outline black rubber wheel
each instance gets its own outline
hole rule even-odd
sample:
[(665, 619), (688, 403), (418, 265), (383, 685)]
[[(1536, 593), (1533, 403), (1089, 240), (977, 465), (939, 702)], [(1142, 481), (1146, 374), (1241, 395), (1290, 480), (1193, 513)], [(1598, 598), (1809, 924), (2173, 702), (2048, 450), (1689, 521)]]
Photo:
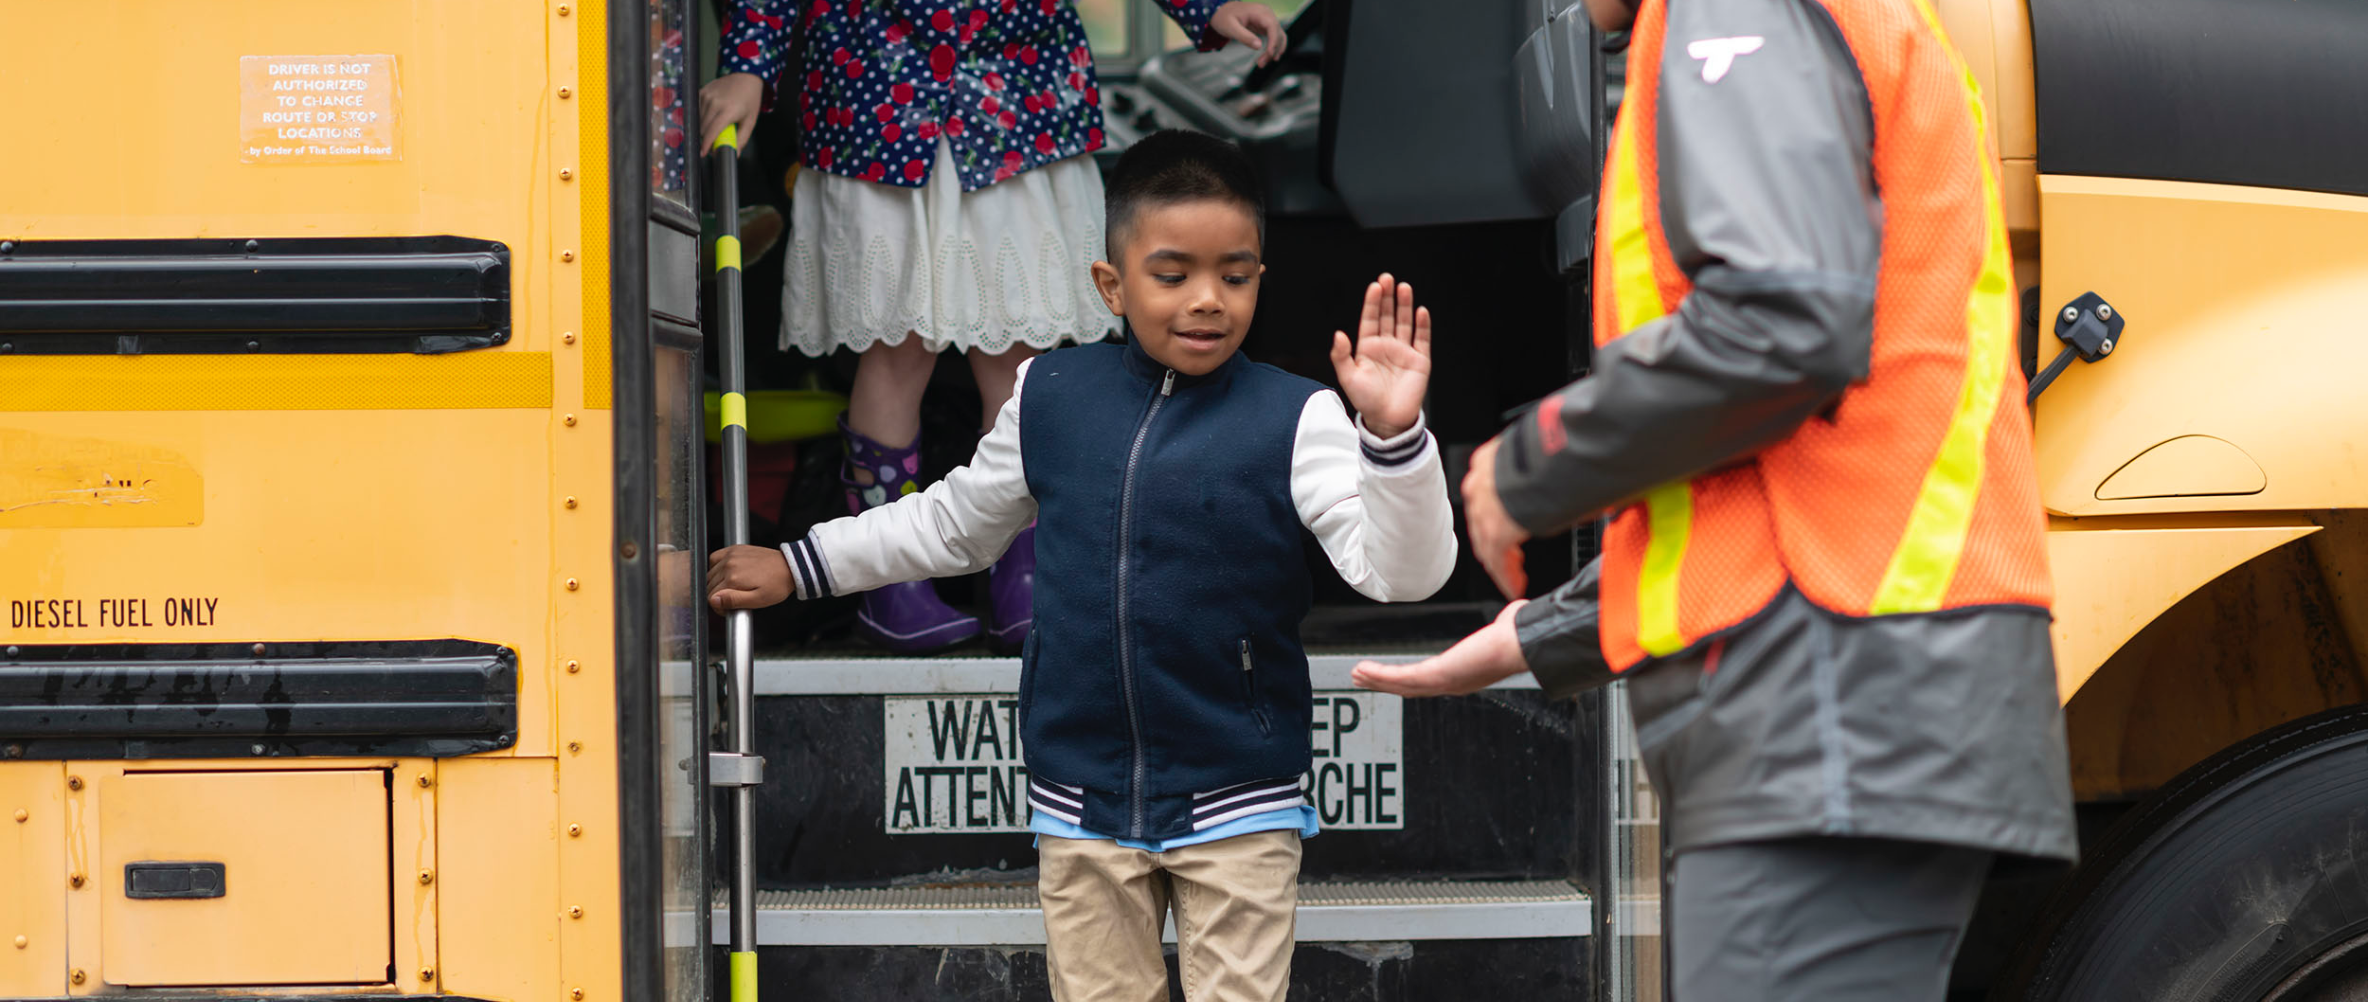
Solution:
[(2225, 751), (2181, 775), (2111, 828), (2060, 893), (2014, 971), (1994, 998), (2079, 1002), (2315, 1002), (2367, 998), (2368, 978), (2368, 707), (2348, 707), (2297, 720)]

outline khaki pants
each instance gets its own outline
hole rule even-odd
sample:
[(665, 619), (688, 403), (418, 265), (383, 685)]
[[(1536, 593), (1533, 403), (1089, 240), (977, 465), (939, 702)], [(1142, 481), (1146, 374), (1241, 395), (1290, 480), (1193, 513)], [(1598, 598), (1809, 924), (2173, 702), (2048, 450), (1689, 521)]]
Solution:
[(1047, 935), (1047, 961), (1052, 992), (1056, 1002), (1165, 1002), (1170, 995), (1160, 939), (1165, 918), (1172, 907), (1177, 930), (1179, 963), (1186, 1002), (1283, 1002), (1287, 988), (1294, 937), (1301, 836), (1295, 829), (1248, 834), (1156, 853), (1121, 847), (1112, 841), (1040, 837), (1040, 894)]

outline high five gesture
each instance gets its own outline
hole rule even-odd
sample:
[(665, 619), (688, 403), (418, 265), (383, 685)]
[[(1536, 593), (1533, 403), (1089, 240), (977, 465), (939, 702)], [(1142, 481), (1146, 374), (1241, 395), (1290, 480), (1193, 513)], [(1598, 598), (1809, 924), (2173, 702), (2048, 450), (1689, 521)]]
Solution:
[(1386, 273), (1367, 288), (1354, 344), (1346, 333), (1336, 331), (1331, 357), (1343, 395), (1372, 433), (1387, 438), (1402, 434), (1419, 420), (1430, 370), (1431, 319), (1428, 309), (1415, 307), (1413, 288)]

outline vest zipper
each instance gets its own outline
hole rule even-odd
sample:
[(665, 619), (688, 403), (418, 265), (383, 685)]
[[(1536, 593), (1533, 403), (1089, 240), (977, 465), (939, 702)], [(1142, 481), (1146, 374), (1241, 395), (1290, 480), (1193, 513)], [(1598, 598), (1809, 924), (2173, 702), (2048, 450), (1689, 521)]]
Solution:
[(1126, 708), (1132, 758), (1129, 791), (1130, 819), (1129, 838), (1143, 839), (1146, 826), (1145, 812), (1146, 758), (1142, 740), (1134, 663), (1129, 628), (1129, 588), (1133, 503), (1136, 473), (1150, 424), (1174, 388), (1175, 371), (1167, 370), (1136, 431), (1123, 475), (1119, 523), (1115, 605), (1121, 686)]
[(1263, 706), (1257, 700), (1256, 680), (1250, 639), (1244, 637), (1240, 642), (1240, 656), (1243, 675), (1245, 701), (1259, 726), (1262, 736), (1271, 737), (1271, 724)]

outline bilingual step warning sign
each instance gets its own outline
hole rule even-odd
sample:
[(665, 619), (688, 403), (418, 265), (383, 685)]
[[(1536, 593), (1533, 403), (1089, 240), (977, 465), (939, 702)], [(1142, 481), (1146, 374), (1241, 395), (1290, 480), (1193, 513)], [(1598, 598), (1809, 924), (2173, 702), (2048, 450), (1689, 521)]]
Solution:
[(246, 56), (241, 58), (241, 161), (249, 163), (318, 164), (398, 160), (396, 119), (400, 96), (393, 55), (328, 55), (324, 56)]
[[(1018, 699), (1010, 694), (884, 697), (884, 830), (892, 834), (1023, 832), (1029, 827), (1028, 780), (1018, 723)], [(1308, 725), (1313, 764), (1302, 780), (1302, 788), (1326, 829), (1400, 829), (1404, 828), (1403, 702), (1395, 697), (1360, 691), (1318, 691)]]

